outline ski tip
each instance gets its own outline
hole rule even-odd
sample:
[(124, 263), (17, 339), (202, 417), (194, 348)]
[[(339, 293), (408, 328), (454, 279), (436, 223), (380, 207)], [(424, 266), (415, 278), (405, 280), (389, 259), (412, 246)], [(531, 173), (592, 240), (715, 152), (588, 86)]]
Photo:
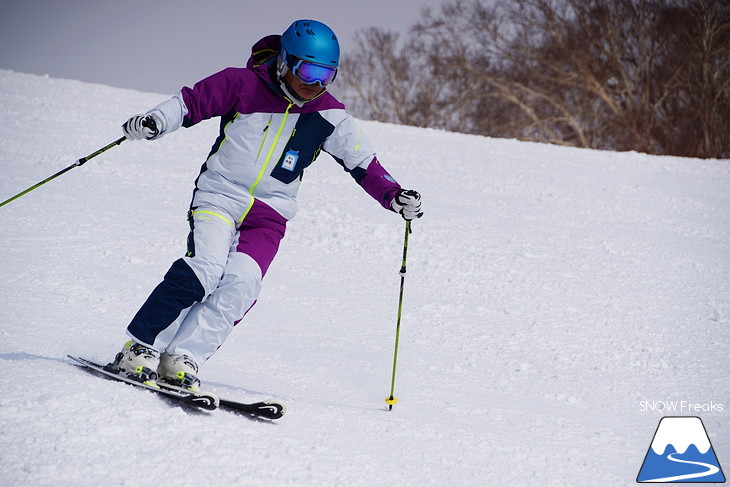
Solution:
[(270, 401), (264, 401), (260, 407), (259, 405), (259, 410), (268, 413), (265, 415), (271, 419), (280, 419), (285, 414), (286, 410), (285, 406), (281, 403)]
[(280, 419), (285, 413), (286, 409), (283, 403), (275, 401), (265, 401), (250, 403), (243, 403), (224, 399), (220, 399), (220, 408), (228, 410), (266, 420), (275, 420)]

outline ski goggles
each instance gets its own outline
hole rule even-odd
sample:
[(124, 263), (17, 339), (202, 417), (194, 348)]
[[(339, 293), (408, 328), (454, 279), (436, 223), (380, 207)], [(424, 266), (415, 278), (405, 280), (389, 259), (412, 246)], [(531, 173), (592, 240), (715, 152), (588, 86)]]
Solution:
[(313, 63), (287, 54), (287, 64), (294, 75), (300, 80), (306, 84), (310, 85), (318, 83), (321, 87), (325, 87), (335, 80), (337, 72), (337, 68)]

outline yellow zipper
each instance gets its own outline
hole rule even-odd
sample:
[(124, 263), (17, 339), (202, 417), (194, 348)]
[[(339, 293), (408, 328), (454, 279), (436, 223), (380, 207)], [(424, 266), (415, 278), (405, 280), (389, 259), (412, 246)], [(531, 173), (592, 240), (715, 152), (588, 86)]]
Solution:
[(269, 150), (267, 156), (261, 169), (254, 183), (250, 189), (250, 193), (253, 197), (255, 189), (260, 182), (264, 175), (267, 169), (276, 148), (277, 144), (288, 118), (289, 112), (293, 105), (290, 103), (287, 107), (284, 113), (284, 116)]
[[(267, 156), (257, 177), (257, 178), (251, 187), (249, 191), (252, 197), (244, 213), (239, 221), (239, 226), (246, 217), (253, 205), (254, 197), (254, 191), (262, 179), (267, 169), (270, 162), (287, 121), (290, 109), (293, 107), (293, 103), (289, 103), (284, 113), (284, 116), (273, 141), (267, 154)], [(262, 142), (259, 153), (263, 147), (264, 141)], [(266, 134), (263, 139), (266, 140)], [(270, 119), (269, 124), (272, 123)], [(269, 125), (267, 125), (268, 130)]]

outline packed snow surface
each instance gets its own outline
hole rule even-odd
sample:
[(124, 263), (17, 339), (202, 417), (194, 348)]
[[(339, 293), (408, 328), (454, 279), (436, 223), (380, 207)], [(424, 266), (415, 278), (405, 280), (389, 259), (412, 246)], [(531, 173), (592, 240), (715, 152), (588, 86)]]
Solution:
[[(299, 196), (300, 207), (266, 279), (259, 302), (200, 374), (206, 388), (230, 399), (248, 401), (275, 398), (288, 404), (287, 416), (275, 423), (256, 422), (224, 411), (208, 413), (187, 410), (146, 391), (96, 377), (69, 363), (67, 353), (106, 363), (123, 346), (125, 326), (170, 265), (184, 252), (187, 233), (186, 213), (196, 175), (217, 134), (218, 121), (210, 121), (153, 142), (126, 142), (0, 209), (0, 486), (190, 485), (363, 486), (485, 485), (502, 486), (623, 486), (633, 484), (661, 416), (701, 416), (722, 466), (730, 463), (730, 162), (591, 151), (362, 121), (383, 163), (404, 187), (422, 192), (425, 217), (415, 222), (410, 236), (395, 393), (399, 402), (388, 412), (404, 230), (402, 219), (378, 207), (326, 153), (306, 172)], [(122, 136), (120, 126), (128, 116), (146, 111), (168, 96), (0, 70), (0, 200), (4, 200)]]

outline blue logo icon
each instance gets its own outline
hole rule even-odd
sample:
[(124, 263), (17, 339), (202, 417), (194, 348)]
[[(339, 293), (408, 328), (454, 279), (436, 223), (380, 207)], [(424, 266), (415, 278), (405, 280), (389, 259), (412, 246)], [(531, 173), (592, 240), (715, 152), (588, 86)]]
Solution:
[(637, 483), (667, 483), (676, 482), (699, 483), (724, 483), (726, 480), (701, 419), (697, 417), (664, 417), (660, 421), (637, 478)]
[(298, 151), (291, 150), (286, 153), (282, 163), (282, 168), (293, 172), (297, 163), (299, 155)]

